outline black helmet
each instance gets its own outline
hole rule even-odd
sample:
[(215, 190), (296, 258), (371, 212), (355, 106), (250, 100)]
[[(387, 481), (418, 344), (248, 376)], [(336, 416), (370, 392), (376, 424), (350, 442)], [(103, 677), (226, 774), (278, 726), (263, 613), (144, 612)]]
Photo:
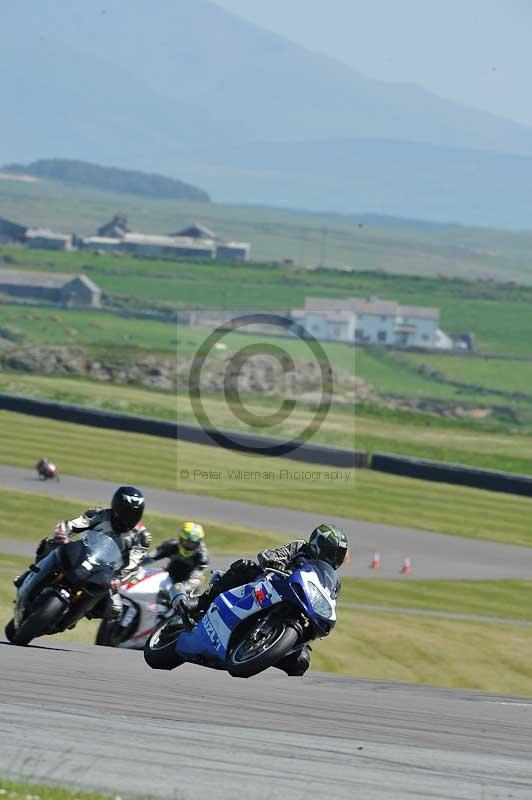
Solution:
[(340, 528), (332, 524), (324, 523), (313, 530), (309, 538), (309, 550), (313, 558), (319, 559), (324, 561), (331, 565), (334, 569), (338, 569), (342, 564), (347, 554), (348, 548), (348, 541), (345, 532)]
[(145, 501), (142, 492), (135, 487), (126, 485), (118, 488), (114, 494), (111, 501), (111, 523), (114, 530), (118, 533), (122, 533), (131, 529), (141, 520), (143, 514)]

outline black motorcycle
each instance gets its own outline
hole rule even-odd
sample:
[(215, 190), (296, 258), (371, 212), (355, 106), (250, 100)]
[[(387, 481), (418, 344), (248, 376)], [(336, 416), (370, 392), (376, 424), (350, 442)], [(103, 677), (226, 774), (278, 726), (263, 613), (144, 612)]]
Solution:
[(24, 646), (39, 636), (54, 634), (75, 626), (78, 621), (92, 610), (109, 592), (113, 578), (122, 565), (122, 556), (118, 546), (109, 536), (88, 530), (78, 539), (58, 546), (35, 565), (31, 566), (18, 589), (13, 619), (9, 621), (5, 629), (6, 638), (13, 644)]

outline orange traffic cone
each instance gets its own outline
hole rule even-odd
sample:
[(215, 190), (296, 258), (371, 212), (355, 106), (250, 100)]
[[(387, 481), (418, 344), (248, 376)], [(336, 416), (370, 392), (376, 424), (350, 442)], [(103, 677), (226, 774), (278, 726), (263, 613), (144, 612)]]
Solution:
[(376, 547), (373, 553), (372, 560), (370, 564), (370, 568), (374, 569), (378, 569), (381, 568), (381, 556), (380, 552)]
[(408, 555), (404, 557), (402, 567), (400, 571), (400, 574), (408, 574), (412, 572), (412, 568), (411, 557)]

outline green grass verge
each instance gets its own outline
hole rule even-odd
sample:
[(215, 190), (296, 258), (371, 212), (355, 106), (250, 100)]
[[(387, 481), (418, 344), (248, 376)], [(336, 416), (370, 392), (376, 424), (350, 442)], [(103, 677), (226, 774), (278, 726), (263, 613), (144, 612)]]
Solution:
[[(357, 611), (344, 608), (339, 610), (338, 623), (330, 638), (315, 643), (312, 664), (313, 669), (346, 674), (366, 678), (450, 687), (528, 696), (532, 695), (532, 641), (530, 630), (516, 626), (429, 618), (400, 614)], [(460, 592), (460, 583), (455, 590)]]
[(512, 580), (418, 580), (414, 581), (362, 579), (343, 579), (340, 601), (402, 609), (455, 613), (517, 620), (532, 621), (532, 581)]
[(532, 435), (506, 429), (484, 430), (479, 426), (477, 430), (466, 424), (422, 416), (417, 418), (412, 414), (381, 413), (377, 409), (356, 414), (356, 447), (372, 452), (387, 452), (453, 463), (458, 463), (481, 468), (528, 474), (532, 474)]
[[(0, 411), (0, 463), (31, 469), (37, 457), (43, 453), (54, 459), (62, 473), (137, 485), (179, 490), (189, 493), (290, 508), (314, 513), (321, 519), (331, 515), (429, 530), (511, 544), (532, 546), (532, 533), (529, 522), (532, 505), (531, 498), (496, 493), (381, 474), (369, 470), (347, 471), (337, 483), (322, 479), (315, 483), (313, 476), (329, 472), (326, 468), (280, 459), (250, 457), (226, 451), (220, 448), (197, 445), (135, 434), (103, 430)], [(249, 470), (251, 476), (241, 478), (234, 476), (238, 469)], [(178, 477), (181, 470), (188, 470), (188, 479)]]
[[(0, 521), (0, 553), (1, 551), (1, 539), (16, 539), (21, 541), (38, 543), (42, 537), (51, 535), (54, 527), (59, 520), (72, 518), (79, 515), (86, 507), (81, 502), (29, 493), (0, 489), (0, 498), (4, 512)], [(255, 555), (260, 549), (284, 543), (286, 537), (267, 531), (254, 531), (244, 526), (230, 526), (201, 519), (197, 521), (205, 523), (208, 547), (213, 555), (238, 554)], [(176, 536), (180, 526), (186, 517), (173, 517), (147, 511), (143, 520), (152, 533), (154, 545), (167, 538)], [(108, 504), (109, 498), (103, 497), (101, 502), (104, 507)]]
[(84, 791), (79, 789), (35, 783), (30, 781), (12, 780), (0, 777), (0, 794), (7, 800), (118, 800), (116, 795), (106, 795), (98, 793)]

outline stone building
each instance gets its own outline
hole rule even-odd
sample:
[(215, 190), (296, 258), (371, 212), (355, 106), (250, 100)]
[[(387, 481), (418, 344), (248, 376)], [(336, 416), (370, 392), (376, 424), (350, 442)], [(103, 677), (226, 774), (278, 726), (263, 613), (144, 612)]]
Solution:
[(0, 268), (0, 293), (9, 296), (20, 298), (31, 298), (73, 307), (91, 307), (96, 308), (101, 305), (101, 290), (91, 279), (84, 275), (75, 275)]

